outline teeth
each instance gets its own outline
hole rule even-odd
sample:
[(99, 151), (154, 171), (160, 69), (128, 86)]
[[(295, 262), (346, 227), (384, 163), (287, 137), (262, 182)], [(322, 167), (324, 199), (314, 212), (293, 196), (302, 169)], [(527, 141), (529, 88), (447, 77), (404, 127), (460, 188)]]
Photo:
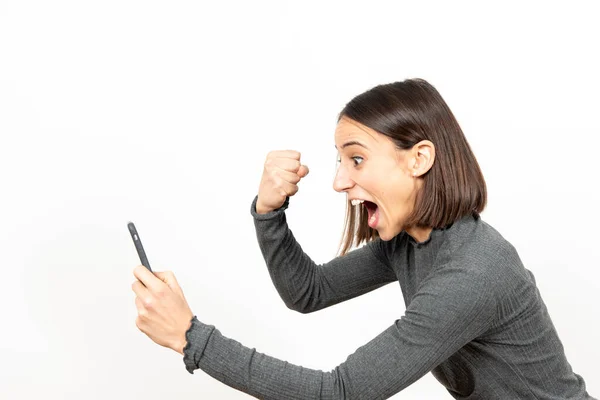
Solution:
[(358, 199), (354, 199), (350, 201), (353, 206), (356, 206), (363, 203), (365, 201), (363, 200)]

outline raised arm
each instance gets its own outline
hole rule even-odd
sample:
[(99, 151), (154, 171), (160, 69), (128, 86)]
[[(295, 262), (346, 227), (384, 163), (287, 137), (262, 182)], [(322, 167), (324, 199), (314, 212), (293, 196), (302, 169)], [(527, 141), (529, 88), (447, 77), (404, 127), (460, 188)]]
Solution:
[(360, 295), (397, 280), (396, 276), (380, 247), (381, 242), (377, 240), (347, 254), (320, 265), (316, 264), (302, 249), (294, 237), (286, 222), (285, 210), (289, 204), (287, 200), (280, 209), (264, 214), (257, 214), (256, 209), (257, 196), (252, 203), (251, 210), (254, 220), (258, 242), (273, 282), (282, 299), (289, 308), (304, 313), (312, 312)]
[(496, 304), (493, 287), (484, 275), (475, 270), (467, 270), (450, 266), (425, 282), (408, 307), (404, 316), (379, 335), (348, 357), (346, 361), (329, 372), (304, 368), (260, 353), (224, 336), (212, 326), (206, 325), (194, 318), (191, 328), (186, 332), (187, 344), (184, 349), (184, 361), (187, 369), (190, 373), (199, 368), (225, 384), (261, 399), (339, 399), (368, 400), (389, 398), (420, 378), (488, 328), (495, 312)]
[(287, 226), (284, 211), (289, 203), (289, 197), (297, 194), (299, 181), (308, 175), (308, 167), (300, 163), (300, 153), (292, 150), (271, 151), (266, 158), (258, 193), (251, 206), (251, 212), (254, 218), (258, 241), (274, 284), (285, 304), (291, 309), (304, 313), (315, 311), (365, 293), (397, 279), (393, 271), (379, 249), (380, 242), (371, 244), (323, 265), (317, 265), (304, 253)]

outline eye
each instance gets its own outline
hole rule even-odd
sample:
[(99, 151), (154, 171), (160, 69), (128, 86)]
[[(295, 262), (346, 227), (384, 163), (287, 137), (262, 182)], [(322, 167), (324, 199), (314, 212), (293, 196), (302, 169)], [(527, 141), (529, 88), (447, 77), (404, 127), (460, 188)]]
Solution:
[(361, 164), (363, 160), (363, 158), (359, 156), (355, 156), (351, 158), (355, 161), (354, 162), (355, 166), (357, 166)]
[[(364, 159), (360, 156), (349, 157), (352, 159), (354, 163), (355, 168), (356, 167), (362, 163)], [(338, 166), (341, 164), (342, 160), (340, 155), (338, 155), (336, 159), (336, 165)]]

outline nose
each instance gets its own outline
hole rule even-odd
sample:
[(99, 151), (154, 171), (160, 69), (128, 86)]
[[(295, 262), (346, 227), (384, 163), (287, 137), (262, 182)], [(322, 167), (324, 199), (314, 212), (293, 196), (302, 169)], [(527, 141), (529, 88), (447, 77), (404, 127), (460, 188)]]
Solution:
[(346, 191), (354, 186), (354, 181), (350, 177), (348, 172), (344, 165), (340, 165), (337, 171), (334, 179), (333, 186), (334, 190), (338, 192), (342, 192)]

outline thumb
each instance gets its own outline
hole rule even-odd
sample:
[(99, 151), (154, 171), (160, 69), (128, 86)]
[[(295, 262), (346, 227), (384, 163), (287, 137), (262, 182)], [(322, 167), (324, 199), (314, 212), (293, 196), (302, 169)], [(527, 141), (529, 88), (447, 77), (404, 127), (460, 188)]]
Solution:
[(170, 271), (166, 271), (162, 272), (154, 272), (154, 275), (162, 281), (171, 289), (175, 291), (180, 291), (180, 287), (174, 274)]
[(297, 173), (300, 178), (304, 178), (307, 174), (308, 176), (309, 171), (308, 167), (305, 165), (301, 165)]

